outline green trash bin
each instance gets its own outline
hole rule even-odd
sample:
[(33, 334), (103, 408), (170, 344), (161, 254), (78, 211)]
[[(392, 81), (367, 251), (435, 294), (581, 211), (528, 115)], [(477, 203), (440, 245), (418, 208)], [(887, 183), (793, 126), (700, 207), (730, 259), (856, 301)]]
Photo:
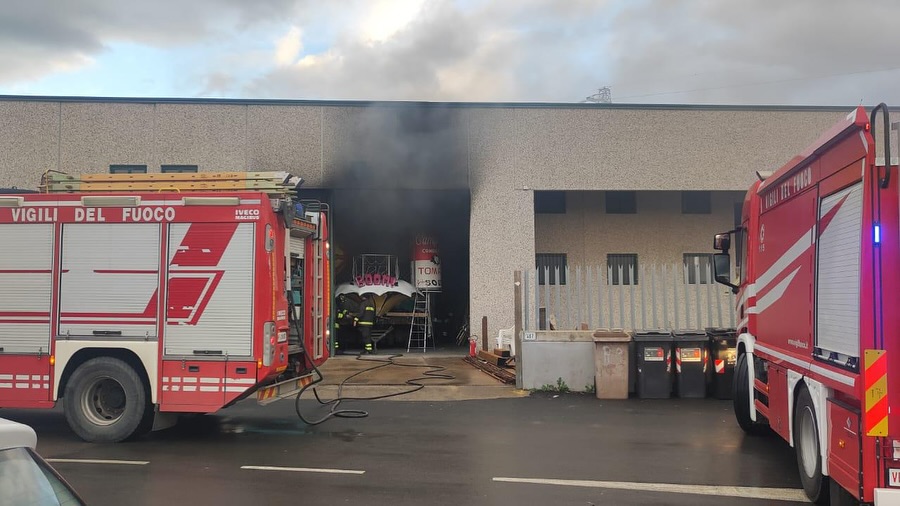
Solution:
[(713, 396), (718, 399), (732, 399), (732, 386), (736, 361), (736, 334), (735, 329), (715, 328), (707, 328), (706, 332), (709, 338), (708, 342), (709, 348), (709, 360), (708, 371), (710, 379), (709, 386)]
[(672, 388), (672, 365), (671, 361), (673, 338), (671, 333), (663, 331), (650, 331), (644, 330), (635, 332), (633, 337), (635, 352), (634, 360), (637, 366), (637, 385), (636, 389), (638, 397), (642, 399), (657, 399), (670, 397)]
[(681, 330), (673, 332), (675, 361), (676, 393), (679, 398), (706, 398), (706, 378), (708, 350), (707, 345), (708, 338), (705, 332), (697, 330)]

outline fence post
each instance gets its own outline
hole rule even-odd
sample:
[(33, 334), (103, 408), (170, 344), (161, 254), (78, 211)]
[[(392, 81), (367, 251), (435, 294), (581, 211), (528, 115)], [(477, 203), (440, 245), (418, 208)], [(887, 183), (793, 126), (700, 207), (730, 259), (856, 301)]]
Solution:
[(636, 277), (637, 271), (633, 265), (629, 265), (630, 281), (629, 295), (630, 301), (630, 319), (631, 329), (636, 328), (635, 315), (635, 284), (640, 280)]
[(556, 291), (556, 311), (561, 314), (557, 314), (557, 326), (560, 326), (562, 317), (563, 317), (561, 309), (561, 295), (562, 287), (561, 282), (560, 271), (559, 267), (555, 267), (555, 273), (556, 277), (554, 281), (555, 281)]
[[(652, 319), (652, 324), (654, 329), (661, 328), (657, 324), (657, 320), (656, 293), (656, 284), (657, 266), (658, 265), (654, 264), (651, 271), (651, 297)], [(663, 315), (665, 315), (665, 304), (664, 302)]]
[[(667, 290), (665, 286), (665, 281), (667, 277), (667, 268), (666, 264), (662, 264), (661, 283), (662, 283), (663, 305), (664, 309), (662, 317), (662, 326), (658, 328), (669, 328), (668, 326), (671, 322), (668, 318), (668, 294)], [(677, 314), (677, 307), (676, 312)]]
[(604, 278), (602, 274), (602, 267), (598, 265), (597, 268), (597, 285), (598, 293), (597, 291), (598, 317), (598, 325), (601, 329), (605, 327), (604, 323), (603, 304)]
[(522, 334), (523, 330), (522, 307), (522, 272), (517, 269), (514, 273), (514, 299), (515, 303), (514, 318), (514, 340), (517, 357), (516, 358), (517, 365), (516, 370), (516, 388), (522, 389)]
[(539, 269), (535, 267), (534, 272), (534, 286), (533, 295), (535, 306), (535, 318), (534, 323), (535, 325), (534, 329), (539, 331), (540, 327), (540, 304), (539, 273)]
[(586, 306), (586, 312), (588, 327), (593, 329), (592, 314), (593, 305), (592, 302), (592, 268), (588, 265), (586, 268), (586, 280), (585, 284)]
[(616, 327), (624, 329), (625, 328), (624, 293), (625, 293), (624, 286), (624, 267), (621, 265), (618, 266), (619, 280), (618, 288), (619, 312), (619, 320), (620, 324)]
[(696, 322), (698, 330), (703, 328), (701, 313), (702, 315), (701, 300), (700, 273), (699, 260), (695, 258), (694, 266), (695, 274), (695, 279), (696, 283), (695, 288), (695, 293), (696, 297), (695, 306), (697, 319)]
[(544, 279), (545, 295), (544, 301), (545, 307), (545, 330), (550, 330), (551, 301), (550, 280), (550, 273), (549, 266), (544, 267), (545, 275)]
[(641, 327), (646, 330), (646, 299), (645, 295), (646, 281), (646, 270), (643, 263), (640, 267), (640, 273), (639, 278), (643, 280), (640, 286), (641, 302)]
[[(522, 271), (523, 279), (523, 284), (521, 292), (523, 299), (527, 298), (529, 293), (529, 271), (525, 270), (526, 271)], [(527, 300), (523, 300), (523, 329), (527, 330), (530, 322), (529, 313), (529, 304)]]
[(575, 327), (572, 325), (573, 315), (572, 286), (572, 279), (570, 275), (570, 270), (567, 264), (565, 268), (566, 284), (566, 306), (567, 304), (566, 313), (566, 328), (571, 329)]
[(707, 312), (707, 320), (709, 324), (708, 327), (714, 327), (713, 321), (712, 298), (711, 289), (714, 282), (710, 272), (710, 261), (707, 261), (706, 270), (706, 281), (707, 279), (706, 288)]
[(688, 281), (688, 272), (687, 267), (682, 261), (682, 281), (684, 293), (685, 301), (684, 299), (685, 307), (685, 329), (691, 328), (690, 317), (691, 312), (689, 288)]
[(607, 281), (606, 285), (607, 293), (607, 303), (609, 319), (609, 328), (614, 328), (615, 326), (613, 315), (614, 311), (613, 307), (612, 284), (612, 267), (607, 263)]

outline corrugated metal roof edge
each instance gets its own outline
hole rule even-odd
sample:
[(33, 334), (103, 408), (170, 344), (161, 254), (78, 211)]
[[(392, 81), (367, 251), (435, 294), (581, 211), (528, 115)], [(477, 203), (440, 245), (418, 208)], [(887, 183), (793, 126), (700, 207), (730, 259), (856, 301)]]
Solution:
[(89, 103), (150, 104), (206, 104), (229, 105), (310, 106), (345, 107), (371, 107), (484, 108), (535, 108), (568, 109), (655, 110), (768, 111), (845, 112), (853, 109), (857, 106), (791, 105), (679, 104), (623, 104), (520, 102), (454, 102), (331, 100), (275, 99), (194, 98), (155, 98), (119, 97), (56, 96), (0, 95), (0, 102), (44, 102)]

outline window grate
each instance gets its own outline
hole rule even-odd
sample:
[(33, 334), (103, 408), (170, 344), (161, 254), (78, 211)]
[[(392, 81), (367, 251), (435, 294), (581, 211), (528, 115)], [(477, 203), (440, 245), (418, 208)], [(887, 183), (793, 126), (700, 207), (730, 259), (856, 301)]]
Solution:
[(618, 285), (637, 285), (639, 281), (638, 276), (638, 254), (607, 254), (607, 273), (608, 275), (607, 284)]
[[(548, 284), (547, 274), (549, 276), (549, 285), (565, 285), (567, 281), (566, 277), (567, 259), (567, 254), (549, 253), (538, 253), (536, 256), (536, 266), (538, 270), (538, 284), (543, 285)], [(557, 281), (556, 271), (557, 267), (559, 270), (559, 278)], [(549, 273), (545, 273), (547, 268), (549, 268)]]
[[(685, 282), (688, 284), (708, 284), (711, 282), (709, 274), (711, 267), (712, 255), (707, 253), (683, 253), (683, 263), (686, 273)], [(698, 279), (698, 269), (699, 271), (699, 282)]]

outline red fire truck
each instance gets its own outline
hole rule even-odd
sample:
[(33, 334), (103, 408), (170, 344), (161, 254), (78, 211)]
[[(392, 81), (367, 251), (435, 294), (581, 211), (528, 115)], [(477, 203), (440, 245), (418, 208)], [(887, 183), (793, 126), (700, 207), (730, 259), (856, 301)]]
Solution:
[[(900, 504), (900, 409), (900, 386), (890, 386), (900, 380), (900, 291), (900, 231), (897, 169), (890, 161), (888, 108), (881, 103), (868, 118), (863, 107), (857, 108), (805, 150), (774, 173), (761, 173), (744, 200), (741, 227), (714, 238), (716, 280), (731, 287), (737, 295), (738, 343), (734, 388), (734, 411), (741, 429), (753, 433), (767, 426), (795, 448), (801, 480), (807, 496), (815, 502), (854, 500), (878, 504)], [(738, 246), (737, 278), (729, 277), (731, 242)], [(876, 147), (874, 132), (879, 111), (883, 120), (883, 138)]]
[(51, 408), (61, 399), (68, 423), (77, 435), (90, 442), (116, 442), (173, 424), (176, 413), (211, 413), (256, 393), (262, 404), (287, 396), (314, 380), (311, 371), (328, 357), (329, 279), (327, 207), (316, 203), (303, 204), (294, 197), (299, 178), (280, 173), (241, 173), (83, 175), (45, 174), (39, 193), (0, 194), (0, 408)]

